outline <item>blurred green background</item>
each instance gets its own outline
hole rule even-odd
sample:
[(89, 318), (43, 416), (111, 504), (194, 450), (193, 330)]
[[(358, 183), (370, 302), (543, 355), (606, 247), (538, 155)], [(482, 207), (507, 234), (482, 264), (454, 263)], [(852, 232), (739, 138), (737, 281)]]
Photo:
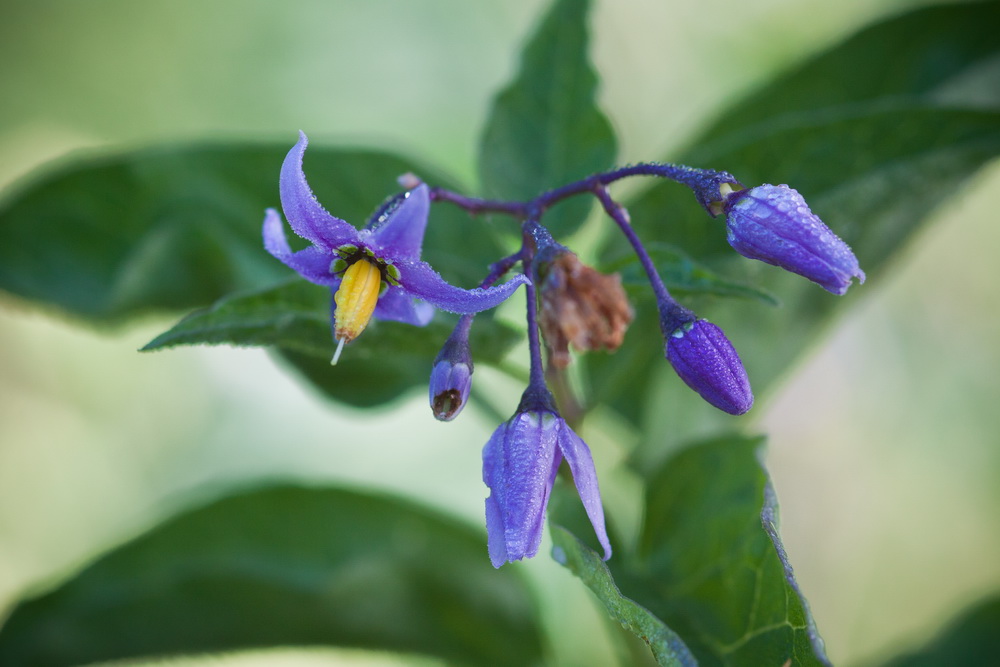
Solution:
[[(783, 540), (835, 664), (871, 662), (928, 639), (949, 617), (1000, 586), (1000, 361), (996, 258), (1000, 240), (992, 194), (1000, 188), (1000, 166), (994, 164), (945, 206), (888, 280), (853, 288), (867, 294), (861, 307), (839, 323), (769, 403), (755, 410), (756, 428), (771, 435), (768, 462), (781, 504)], [(288, 140), (301, 128), (316, 142), (377, 146), (425, 159), (474, 187), (474, 156), (480, 128), (494, 92), (511, 78), (522, 41), (545, 4), (540, 0), (477, 3), (454, 0), (291, 1), (9, 0), (0, 5), (0, 185), (6, 193), (35, 168), (68, 152), (136, 146), (158, 141), (230, 138)], [(264, 351), (198, 348), (143, 355), (134, 351), (176, 318), (153, 319), (119, 330), (100, 332), (4, 296), (0, 302), (0, 619), (20, 596), (65, 577), (87, 560), (196, 499), (249, 479), (299, 477), (391, 490), (482, 523), (481, 447), (496, 424), (472, 412), (450, 425), (434, 422), (419, 392), (389, 412), (372, 414), (326, 404), (273, 364)], [(839, 4), (769, 0), (742, 7), (718, 0), (696, 2), (597, 1), (593, 18), (594, 61), (603, 78), (600, 100), (620, 135), (619, 163), (664, 158), (723, 104), (797, 59), (823, 48), (872, 20), (914, 6), (912, 2), (846, 0)], [(588, 592), (567, 572), (544, 557), (520, 566), (544, 586), (543, 615), (562, 639), (555, 651), (564, 664), (601, 664), (609, 649)], [(211, 664), (396, 664), (394, 657), (313, 649), (206, 659)], [(624, 452), (594, 437), (595, 457), (603, 470), (613, 468)], [(495, 404), (512, 411), (518, 387), (499, 381)], [(627, 493), (627, 475), (602, 477), (609, 493)], [(496, 377), (485, 369), (476, 376), (480, 389)]]

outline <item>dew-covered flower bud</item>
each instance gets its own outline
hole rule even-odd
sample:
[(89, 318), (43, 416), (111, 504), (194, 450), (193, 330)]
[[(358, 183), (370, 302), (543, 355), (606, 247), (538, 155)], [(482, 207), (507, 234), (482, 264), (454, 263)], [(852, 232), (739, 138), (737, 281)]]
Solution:
[(492, 492), (485, 502), (489, 554), (492, 564), (498, 568), (506, 562), (535, 557), (540, 543), (549, 496), (558, 470), (564, 457), (569, 465), (576, 488), (607, 560), (611, 554), (594, 464), (588, 447), (551, 406), (551, 397), (534, 400), (533, 389), (529, 388), (516, 414), (496, 429), (483, 450), (483, 479)]
[(753, 395), (745, 369), (736, 351), (719, 327), (704, 319), (690, 320), (679, 326), (666, 336), (665, 354), (682, 380), (712, 405), (730, 414), (737, 415), (746, 413), (753, 406)]
[(472, 320), (472, 315), (463, 316), (435, 359), (429, 383), (429, 396), (430, 404), (434, 417), (441, 421), (451, 421), (461, 412), (467, 402), (471, 386), (471, 378), (473, 371), (473, 363), (468, 338)]
[(544, 267), (540, 291), (542, 304), (540, 316), (540, 325), (545, 341), (551, 352), (550, 361), (555, 367), (565, 368), (570, 362), (569, 343), (578, 351), (603, 349), (614, 352), (622, 343), (627, 329), (634, 315), (618, 274), (605, 275), (582, 263), (575, 254), (567, 250), (555, 256)]
[(810, 209), (800, 194), (786, 185), (763, 185), (729, 194), (723, 208), (727, 216), (727, 238), (733, 248), (746, 257), (763, 261), (803, 276), (835, 294), (844, 294), (855, 276), (862, 284), (866, 278), (849, 246), (831, 231)]

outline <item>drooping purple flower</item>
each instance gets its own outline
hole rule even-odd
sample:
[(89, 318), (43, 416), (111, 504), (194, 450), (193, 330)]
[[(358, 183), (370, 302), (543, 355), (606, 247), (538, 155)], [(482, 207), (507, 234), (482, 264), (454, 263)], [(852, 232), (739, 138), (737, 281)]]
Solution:
[(311, 282), (329, 287), (334, 296), (331, 312), (338, 355), (343, 344), (352, 340), (362, 332), (371, 317), (423, 326), (433, 317), (434, 306), (455, 313), (474, 313), (497, 306), (528, 280), (520, 274), (500, 286), (467, 290), (449, 284), (420, 257), (430, 206), (428, 187), (421, 185), (410, 191), (361, 230), (328, 213), (316, 200), (302, 171), (302, 159), (308, 140), (301, 132), (299, 140), (286, 157), (280, 173), (280, 196), (283, 211), (293, 231), (310, 242), (311, 246), (293, 253), (286, 239), (280, 215), (273, 209), (268, 209), (263, 226), (264, 246), (271, 254)]
[(739, 356), (721, 329), (707, 320), (699, 319), (685, 323), (673, 330), (666, 338), (666, 356), (682, 380), (712, 405), (730, 414), (737, 415), (746, 413), (753, 405), (753, 395), (747, 375)]
[(835, 294), (844, 294), (856, 276), (862, 284), (866, 278), (849, 246), (828, 228), (810, 209), (800, 194), (789, 186), (764, 184), (747, 190), (741, 190), (728, 195), (724, 207), (727, 217), (727, 238), (733, 248), (746, 257), (763, 261), (803, 276)]
[(429, 383), (429, 393), (430, 405), (435, 418), (441, 421), (451, 421), (461, 412), (467, 402), (471, 387), (471, 378), (474, 367), (468, 338), (472, 315), (463, 316), (435, 359)]
[(595, 468), (588, 446), (545, 401), (530, 400), (531, 387), (516, 414), (496, 429), (483, 450), (483, 479), (492, 492), (485, 502), (489, 557), (497, 569), (506, 562), (535, 557), (540, 543), (548, 500), (559, 466), (564, 458), (568, 462), (578, 493), (604, 552), (605, 561), (612, 553), (607, 535)]

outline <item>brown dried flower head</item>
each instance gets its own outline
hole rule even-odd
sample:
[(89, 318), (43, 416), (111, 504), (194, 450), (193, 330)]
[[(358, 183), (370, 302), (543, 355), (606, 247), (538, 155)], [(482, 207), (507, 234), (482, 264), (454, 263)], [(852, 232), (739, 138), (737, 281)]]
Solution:
[(621, 277), (617, 274), (605, 275), (582, 263), (574, 253), (567, 251), (558, 255), (550, 264), (541, 288), (542, 303), (540, 323), (545, 340), (550, 352), (550, 363), (562, 369), (570, 363), (569, 343), (578, 351), (602, 349), (614, 351), (622, 344), (625, 333), (635, 314), (621, 285)]

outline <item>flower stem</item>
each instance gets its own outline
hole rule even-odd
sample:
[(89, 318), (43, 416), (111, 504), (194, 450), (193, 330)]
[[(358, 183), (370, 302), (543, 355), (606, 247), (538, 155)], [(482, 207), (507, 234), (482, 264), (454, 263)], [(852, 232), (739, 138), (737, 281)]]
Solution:
[(657, 300), (664, 335), (668, 335), (682, 323), (694, 319), (693, 313), (679, 304), (670, 294), (647, 251), (631, 225), (627, 210), (612, 199), (605, 185), (594, 185), (593, 192), (607, 213), (617, 225), (631, 245), (646, 273)]
[(708, 203), (721, 198), (720, 185), (727, 183), (743, 187), (730, 173), (711, 170), (697, 169), (683, 165), (651, 162), (631, 165), (592, 175), (588, 177), (542, 193), (533, 199), (524, 201), (504, 201), (466, 196), (440, 187), (431, 188), (431, 200), (449, 202), (473, 214), (490, 212), (504, 214), (523, 219), (538, 217), (549, 207), (570, 197), (594, 191), (596, 187), (605, 186), (630, 176), (652, 176), (667, 179), (685, 185), (693, 190), (701, 203), (707, 207)]

